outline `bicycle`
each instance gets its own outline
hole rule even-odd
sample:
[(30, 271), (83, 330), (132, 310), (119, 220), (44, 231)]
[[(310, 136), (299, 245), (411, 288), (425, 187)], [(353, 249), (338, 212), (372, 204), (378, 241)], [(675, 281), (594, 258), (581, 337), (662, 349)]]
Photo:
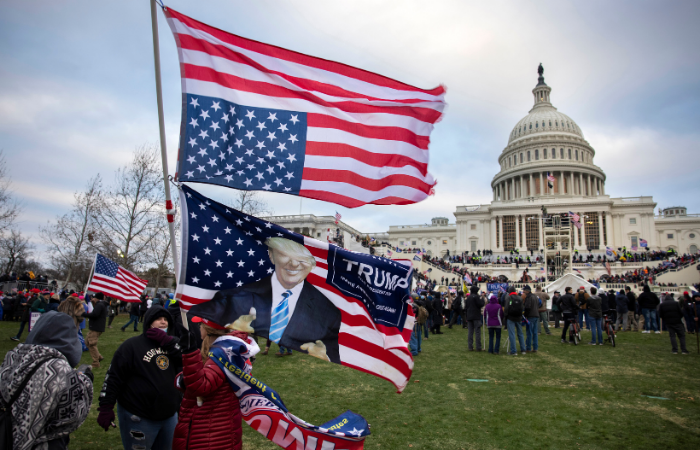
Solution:
[(616, 345), (616, 337), (613, 324), (614, 324), (615, 317), (610, 317), (617, 311), (613, 310), (605, 312), (603, 316), (604, 321), (603, 325), (603, 329), (604, 329), (608, 337), (605, 341), (610, 342), (613, 347), (617, 346)]
[(567, 320), (570, 324), (569, 329), (569, 340), (573, 342), (575, 346), (581, 342), (580, 327), (575, 316), (567, 318)]

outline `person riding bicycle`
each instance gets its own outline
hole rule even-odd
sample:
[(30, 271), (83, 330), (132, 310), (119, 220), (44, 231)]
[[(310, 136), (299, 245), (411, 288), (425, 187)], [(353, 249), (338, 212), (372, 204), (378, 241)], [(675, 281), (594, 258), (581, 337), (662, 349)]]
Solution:
[(566, 334), (571, 323), (571, 321), (576, 319), (579, 308), (572, 294), (572, 287), (565, 287), (565, 294), (561, 297), (560, 304), (560, 308), (562, 312), (564, 319), (564, 325), (561, 338), (562, 343), (567, 343)]

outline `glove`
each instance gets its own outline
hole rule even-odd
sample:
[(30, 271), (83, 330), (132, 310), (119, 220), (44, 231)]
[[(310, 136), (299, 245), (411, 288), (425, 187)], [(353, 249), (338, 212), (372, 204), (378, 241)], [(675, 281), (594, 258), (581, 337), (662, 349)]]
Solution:
[(182, 354), (187, 354), (199, 350), (199, 344), (194, 331), (186, 329), (182, 324), (178, 324), (178, 331), (180, 336), (180, 340), (179, 344), (181, 348)]
[(113, 410), (114, 406), (113, 404), (111, 405), (105, 405), (98, 408), (99, 413), (97, 419), (98, 425), (106, 431), (107, 431), (115, 419), (115, 415)]
[(145, 332), (145, 336), (155, 342), (160, 346), (166, 346), (169, 344), (171, 344), (174, 339), (172, 336), (170, 336), (164, 331), (158, 328), (150, 328)]
[(94, 381), (94, 376), (92, 372), (91, 366), (87, 364), (83, 364), (76, 369), (79, 373), (82, 373), (88, 377), (93, 383)]

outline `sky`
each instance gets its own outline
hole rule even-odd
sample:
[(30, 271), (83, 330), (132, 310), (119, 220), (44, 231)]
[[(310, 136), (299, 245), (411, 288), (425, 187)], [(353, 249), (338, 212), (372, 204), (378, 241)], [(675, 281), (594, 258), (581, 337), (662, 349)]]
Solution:
[[(367, 206), (351, 209), (323, 202), (277, 194), (262, 195), (275, 214), (342, 214), (344, 221), (362, 232), (387, 231), (390, 225), (423, 224), (436, 216), (453, 217), (456, 206), (489, 203), (492, 198), (490, 182), (499, 169), (497, 160), (514, 125), (530, 111), (538, 64), (542, 62), (553, 105), (576, 121), (596, 153), (594, 162), (607, 173), (606, 193), (614, 197), (653, 196), (659, 207), (685, 205), (690, 213), (700, 213), (700, 199), (696, 174), (700, 163), (700, 33), (700, 1), (488, 1), (244, 1), (165, 1), (166, 6), (206, 23), (238, 35), (369, 70), (422, 88), (447, 87), (445, 116), (432, 132), (429, 170), (438, 181), (435, 195), (420, 203), (406, 206)], [(99, 173), (107, 183), (112, 182), (116, 169), (128, 163), (135, 148), (159, 140), (149, 1), (42, 1), (2, 0), (0, 10), (0, 147), (10, 168), (15, 195), (24, 207), (17, 226), (41, 247), (37, 229), (69, 210), (75, 192), (83, 189), (88, 179)], [(158, 18), (167, 149), (170, 173), (174, 173), (177, 149), (181, 99), (180, 77), (175, 42), (160, 10)], [(206, 195), (224, 203), (233, 197), (231, 190), (221, 187), (192, 185)]]

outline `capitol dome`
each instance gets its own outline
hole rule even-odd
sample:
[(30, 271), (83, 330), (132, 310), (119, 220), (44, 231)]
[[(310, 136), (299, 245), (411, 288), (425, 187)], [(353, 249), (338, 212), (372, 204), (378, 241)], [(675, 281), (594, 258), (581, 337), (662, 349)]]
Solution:
[(582, 130), (569, 116), (558, 111), (550, 101), (551, 88), (545, 83), (543, 74), (544, 70), (540, 64), (538, 83), (532, 91), (534, 98), (534, 105), (527, 115), (516, 124), (509, 135), (508, 144), (499, 157), (500, 172), (495, 176), (492, 182), (494, 201), (507, 201), (548, 196), (577, 196), (592, 197), (604, 195), (604, 184), (606, 177), (603, 171), (593, 163), (595, 151), (585, 139)]

